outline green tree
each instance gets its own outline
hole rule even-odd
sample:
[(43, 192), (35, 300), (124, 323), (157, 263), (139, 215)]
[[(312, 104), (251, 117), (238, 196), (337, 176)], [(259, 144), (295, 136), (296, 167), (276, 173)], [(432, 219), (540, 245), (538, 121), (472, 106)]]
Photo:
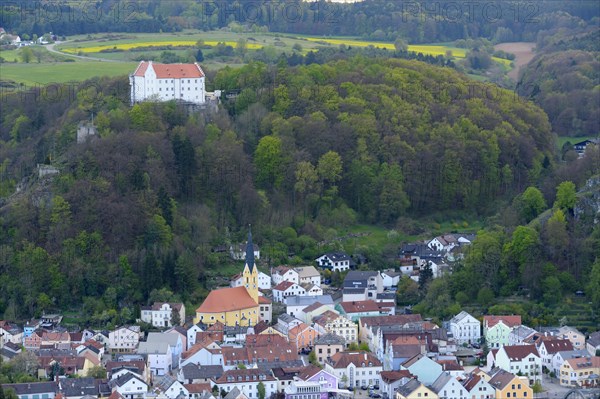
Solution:
[(247, 42), (244, 38), (240, 38), (236, 43), (236, 45), (235, 50), (238, 55), (241, 56), (245, 55), (247, 51)]
[(559, 207), (548, 220), (545, 225), (543, 231), (546, 244), (546, 251), (553, 259), (560, 260), (564, 255), (568, 249), (569, 243), (569, 235), (567, 229), (567, 224), (565, 216), (562, 210)]
[(394, 42), (394, 44), (395, 50), (398, 52), (404, 52), (408, 51), (408, 44), (403, 39), (399, 38)]
[(265, 399), (266, 393), (266, 391), (264, 383), (260, 382), (259, 383), (257, 386), (257, 389), (258, 399)]
[(381, 192), (379, 198), (379, 220), (386, 222), (394, 221), (399, 217), (403, 215), (410, 204), (408, 197), (404, 191), (403, 184), (404, 178), (399, 165), (389, 165), (384, 163), (381, 168), (379, 177), (381, 181)]
[(89, 377), (99, 379), (105, 379), (106, 377), (106, 369), (100, 365), (96, 366), (94, 366), (89, 369), (86, 376)]
[(477, 298), (477, 302), (481, 305), (485, 307), (486, 307), (491, 304), (495, 297), (494, 293), (491, 288), (487, 287), (482, 287), (478, 292)]
[(308, 357), (309, 363), (313, 364), (314, 365), (319, 365), (316, 354), (315, 350), (314, 350), (310, 352)]
[(592, 307), (596, 309), (600, 309), (600, 258), (597, 258), (592, 267), (588, 280), (587, 288), (587, 292), (590, 297), (592, 303)]
[(324, 199), (329, 199), (330, 205), (337, 194), (337, 182), (342, 178), (342, 160), (339, 154), (333, 151), (329, 151), (321, 156), (318, 162), (316, 170), (320, 180), (322, 189), (323, 190), (322, 195)]
[(429, 283), (433, 278), (433, 274), (431, 266), (431, 263), (427, 261), (421, 268), (419, 274), (419, 290), (424, 291), (427, 287)]
[(576, 187), (574, 183), (570, 181), (564, 181), (558, 185), (557, 189), (556, 198), (554, 205), (555, 208), (559, 208), (571, 212), (575, 206), (577, 200), (576, 193)]
[(282, 149), (282, 143), (280, 138), (273, 136), (264, 136), (259, 142), (254, 155), (254, 159), (257, 170), (257, 183), (261, 186), (267, 188), (277, 188), (282, 184), (284, 173), (283, 167), (284, 163)]
[(32, 49), (28, 47), (24, 47), (26, 48), (21, 49), (21, 58), (24, 63), (30, 63), (34, 55)]
[(535, 218), (542, 212), (547, 208), (546, 202), (540, 190), (534, 187), (530, 186), (524, 192), (521, 196), (517, 197), (517, 209), (521, 216), (524, 221), (528, 223)]

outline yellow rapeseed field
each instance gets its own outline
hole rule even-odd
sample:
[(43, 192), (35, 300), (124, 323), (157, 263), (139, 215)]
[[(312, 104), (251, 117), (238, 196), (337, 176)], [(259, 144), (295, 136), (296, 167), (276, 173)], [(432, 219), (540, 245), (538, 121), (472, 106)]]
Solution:
[[(67, 53), (76, 54), (80, 52), (85, 53), (97, 53), (103, 50), (111, 49), (126, 50), (155, 46), (166, 46), (170, 45), (175, 47), (178, 46), (195, 46), (198, 41), (166, 41), (146, 42), (142, 42), (119, 44), (106, 45), (72, 48), (65, 48), (60, 50)], [(246, 45), (248, 49), (259, 49), (263, 47), (262, 45), (254, 43), (247, 43)], [(220, 42), (216, 41), (204, 41), (205, 45), (211, 46), (215, 46)], [(225, 44), (235, 48), (238, 43), (231, 41), (226, 41)]]

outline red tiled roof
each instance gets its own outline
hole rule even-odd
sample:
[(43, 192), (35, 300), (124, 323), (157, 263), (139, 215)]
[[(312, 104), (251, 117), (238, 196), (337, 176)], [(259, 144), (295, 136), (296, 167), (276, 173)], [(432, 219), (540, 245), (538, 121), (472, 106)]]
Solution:
[(600, 368), (600, 356), (592, 356), (594, 357), (589, 357), (575, 358), (566, 360), (573, 370), (592, 368)]
[(142, 373), (143, 373), (146, 367), (146, 365), (144, 361), (132, 361), (120, 362), (114, 361), (110, 361), (108, 362), (107, 362), (105, 367), (108, 373), (113, 373), (111, 372), (115, 369), (119, 369), (124, 367), (129, 368), (137, 368), (141, 374)]
[(310, 312), (319, 308), (322, 306), (326, 306), (324, 305), (317, 301), (317, 302), (314, 303), (310, 305), (303, 309), (304, 314), (305, 313)]
[(521, 325), (521, 316), (519, 315), (503, 316), (489, 315), (484, 317), (484, 323), (489, 329), (501, 321), (509, 327), (513, 327)]
[(258, 297), (259, 301), (259, 304), (270, 304), (273, 302), (270, 299), (264, 296), (260, 296)]
[(147, 69), (151, 67), (155, 71), (157, 79), (162, 79), (171, 78), (175, 79), (186, 78), (200, 78), (205, 76), (201, 68), (198, 63), (190, 64), (166, 64), (154, 63), (150, 61), (141, 61), (138, 67), (134, 73), (134, 76), (142, 77), (146, 75)]
[(227, 312), (237, 310), (242, 310), (256, 307), (258, 305), (249, 294), (245, 287), (236, 287), (232, 288), (224, 288), (211, 291), (204, 301), (196, 311), (199, 313), (216, 313)]
[(291, 287), (295, 284), (294, 282), (286, 281), (282, 281), (282, 282), (276, 285), (273, 289), (274, 290), (280, 291), (284, 291)]
[(365, 301), (361, 301), (343, 302), (339, 303), (346, 313), (372, 312), (379, 311), (383, 309), (389, 309), (392, 304), (380, 303), (376, 302), (372, 300), (367, 300)]
[(328, 323), (337, 319), (342, 316), (331, 310), (328, 310), (320, 315), (319, 315), (314, 318), (315, 323), (320, 324), (318, 325), (324, 326)]
[(301, 379), (301, 380), (306, 381), (313, 376), (322, 370), (321, 367), (316, 366), (311, 364), (311, 365), (306, 366), (303, 370), (301, 370), (297, 377)]
[(277, 334), (263, 334), (261, 335), (246, 335), (246, 347), (258, 347), (278, 345), (284, 345), (289, 344), (285, 337)]
[(466, 380), (462, 381), (462, 384), (465, 389), (469, 392), (478, 384), (481, 379), (480, 375), (475, 374), (471, 374)]
[[(376, 356), (369, 352), (361, 351), (355, 352), (339, 352), (333, 355), (330, 361), (334, 369), (345, 368), (350, 364), (353, 364), (357, 367), (362, 367), (363, 362), (365, 365), (365, 367), (375, 367), (381, 366), (382, 364)], [(368, 366), (370, 362), (372, 365)]]
[(402, 370), (398, 371), (382, 371), (380, 374), (382, 381), (386, 382), (388, 384), (399, 380), (403, 378), (410, 378), (412, 377), (411, 373), (407, 370)]
[(533, 354), (539, 357), (539, 354), (535, 345), (516, 345), (512, 346), (502, 346), (505, 352), (510, 360), (521, 360), (529, 355)]
[(195, 384), (183, 384), (183, 386), (187, 389), (190, 394), (194, 393), (211, 392), (211, 384), (209, 383), (197, 383)]
[(574, 349), (572, 344), (570, 340), (564, 339), (552, 339), (548, 340), (543, 340), (540, 346), (544, 345), (548, 354), (554, 354), (560, 351), (570, 351)]

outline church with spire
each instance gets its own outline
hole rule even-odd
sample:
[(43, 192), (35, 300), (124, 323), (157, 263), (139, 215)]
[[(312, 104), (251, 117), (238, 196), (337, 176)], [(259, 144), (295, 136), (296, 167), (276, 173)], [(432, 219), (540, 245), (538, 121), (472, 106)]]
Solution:
[(263, 319), (270, 319), (270, 314), (266, 317), (265, 310), (266, 306), (270, 309), (270, 300), (262, 296), (259, 290), (258, 277), (259, 273), (255, 264), (254, 253), (251, 230), (249, 230), (246, 248), (245, 264), (243, 269), (242, 276), (243, 285), (231, 288), (222, 288), (211, 291), (200, 307), (197, 308), (194, 323), (201, 323), (207, 325), (211, 325), (219, 322), (227, 326), (253, 326)]

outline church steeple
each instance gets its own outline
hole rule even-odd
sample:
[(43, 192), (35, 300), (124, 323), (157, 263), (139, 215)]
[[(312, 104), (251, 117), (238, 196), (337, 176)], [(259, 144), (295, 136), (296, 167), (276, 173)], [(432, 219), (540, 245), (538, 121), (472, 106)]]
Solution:
[(254, 257), (254, 246), (252, 241), (251, 226), (249, 225), (248, 239), (246, 247), (246, 251), (245, 264), (242, 275), (243, 277), (244, 285), (249, 294), (254, 300), (257, 304), (259, 295), (258, 290), (258, 270), (255, 266)]
[(247, 239), (246, 253), (245, 262), (246, 260), (246, 265), (249, 269), (251, 273), (252, 272), (254, 267), (254, 247), (252, 241), (251, 225), (249, 225), (248, 240)]

